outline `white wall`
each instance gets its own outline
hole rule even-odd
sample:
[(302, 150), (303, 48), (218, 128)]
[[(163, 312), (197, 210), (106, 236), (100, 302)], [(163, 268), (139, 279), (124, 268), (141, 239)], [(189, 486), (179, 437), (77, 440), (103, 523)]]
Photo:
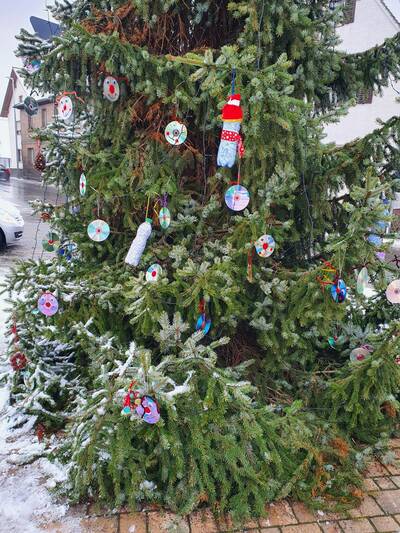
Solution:
[(0, 117), (0, 158), (11, 158), (10, 136), (9, 131), (8, 119)]
[[(385, 38), (391, 37), (400, 31), (399, 25), (380, 0), (357, 0), (354, 22), (337, 28), (337, 32), (342, 41), (338, 49), (351, 53), (361, 52), (373, 47), (378, 44), (382, 44)], [(395, 101), (400, 96), (389, 84), (389, 88), (384, 88), (382, 96), (374, 95), (371, 104), (361, 104), (350, 109), (348, 114), (336, 124), (330, 124), (326, 126), (325, 131), (327, 135), (326, 142), (335, 142), (340, 145), (366, 135), (379, 126), (377, 122), (378, 118), (385, 121), (391, 117), (400, 114), (400, 104)], [(396, 90), (400, 91), (400, 83), (392, 83)], [(398, 3), (400, 8), (400, 0), (391, 0)], [(388, 7), (390, 2), (386, 0)]]
[(21, 81), (19, 76), (17, 82), (9, 108), (8, 119), (11, 154), (11, 168), (18, 168), (17, 166), (18, 163), (20, 170), (24, 167), (22, 161), (17, 163), (17, 145), (20, 150), (21, 148), (21, 136), (16, 134), (16, 121), (20, 121), (20, 111), (12, 107), (16, 104), (20, 102), (20, 97), (22, 97), (22, 101), (27, 95), (27, 92)]

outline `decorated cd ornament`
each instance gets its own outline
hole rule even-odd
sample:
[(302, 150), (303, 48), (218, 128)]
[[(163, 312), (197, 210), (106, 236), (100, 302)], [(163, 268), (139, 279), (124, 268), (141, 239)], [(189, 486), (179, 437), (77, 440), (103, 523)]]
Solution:
[(232, 94), (223, 108), (222, 113), (223, 126), (220, 143), (218, 151), (217, 162), (218, 166), (230, 168), (234, 166), (236, 159), (236, 154), (238, 153), (240, 159), (244, 154), (244, 148), (242, 138), (240, 134), (241, 123), (243, 119), (243, 113), (240, 106), (241, 98), (240, 94)]
[(38, 308), (40, 312), (49, 317), (57, 313), (58, 309), (58, 302), (56, 297), (50, 292), (46, 291), (46, 292), (42, 294), (38, 300)]
[(162, 207), (159, 213), (159, 221), (160, 225), (163, 229), (167, 229), (169, 227), (171, 220), (171, 216), (168, 207)]
[(26, 367), (27, 363), (27, 359), (25, 355), (21, 352), (18, 351), (11, 356), (9, 361), (14, 371), (17, 371), (22, 370)]
[(54, 251), (58, 248), (59, 244), (59, 238), (58, 234), (53, 232), (49, 232), (46, 237), (42, 241), (42, 245), (45, 251), (52, 252)]
[(353, 349), (350, 354), (350, 360), (353, 362), (359, 362), (365, 360), (373, 351), (373, 347), (367, 344), (360, 347)]
[(84, 173), (83, 172), (80, 176), (80, 180), (79, 184), (80, 194), (82, 197), (85, 196), (86, 192), (87, 185), (87, 181), (86, 177)]
[(152, 219), (147, 217), (145, 221), (138, 227), (137, 232), (135, 238), (132, 242), (129, 250), (125, 260), (126, 263), (133, 266), (137, 266), (139, 263), (147, 243), (147, 241), (151, 235), (152, 231)]
[(77, 244), (74, 242), (70, 241), (66, 241), (59, 247), (57, 252), (59, 256), (67, 260), (68, 261), (72, 261), (77, 255)]
[(202, 313), (198, 318), (196, 325), (196, 331), (201, 331), (206, 335), (209, 331), (211, 327), (211, 320), (207, 318), (205, 313)]
[(244, 210), (247, 206), (250, 200), (249, 192), (246, 188), (239, 184), (229, 187), (225, 194), (225, 203), (231, 210), (236, 211), (240, 211)]
[(394, 304), (400, 304), (400, 279), (399, 279), (392, 281), (387, 287), (386, 292), (386, 296), (389, 302), (393, 303)]
[(363, 267), (360, 271), (357, 277), (357, 290), (358, 294), (363, 295), (365, 294), (365, 290), (367, 289), (369, 281), (369, 276), (368, 271), (366, 267)]
[(107, 222), (100, 219), (96, 219), (89, 224), (87, 228), (87, 231), (89, 238), (96, 242), (101, 242), (107, 239), (110, 233), (110, 228)]
[(151, 265), (148, 269), (146, 273), (146, 279), (148, 282), (155, 283), (158, 281), (162, 274), (162, 267), (158, 264), (156, 263)]
[(173, 145), (180, 145), (186, 141), (187, 135), (187, 129), (185, 125), (177, 121), (172, 121), (166, 126), (165, 131), (165, 137), (168, 142)]
[(37, 114), (39, 109), (38, 103), (37, 102), (33, 97), (29, 96), (28, 96), (24, 99), (23, 106), (24, 104), (24, 109), (29, 116), (33, 116)]
[(156, 424), (160, 419), (160, 413), (158, 405), (155, 399), (148, 395), (140, 396), (139, 391), (133, 391), (132, 388), (135, 382), (132, 382), (128, 392), (124, 399), (122, 413), (128, 415), (134, 412), (138, 417), (143, 419), (146, 422), (150, 424)]
[(331, 289), (331, 295), (333, 299), (336, 303), (341, 303), (345, 301), (347, 293), (347, 288), (345, 283), (342, 279), (338, 279), (332, 284)]
[(103, 84), (103, 94), (106, 99), (112, 102), (116, 102), (118, 99), (120, 95), (120, 89), (118, 81), (113, 77), (111, 76), (107, 76), (104, 81)]
[(373, 245), (377, 247), (381, 246), (382, 244), (382, 239), (379, 235), (375, 234), (369, 234), (367, 238), (368, 242)]
[(64, 95), (59, 99), (57, 107), (58, 115), (59, 119), (66, 121), (68, 121), (72, 118), (73, 112), (73, 104), (72, 99), (68, 96)]
[(275, 241), (271, 235), (264, 234), (255, 243), (255, 247), (258, 254), (260, 256), (265, 258), (270, 256), (274, 251), (275, 247)]

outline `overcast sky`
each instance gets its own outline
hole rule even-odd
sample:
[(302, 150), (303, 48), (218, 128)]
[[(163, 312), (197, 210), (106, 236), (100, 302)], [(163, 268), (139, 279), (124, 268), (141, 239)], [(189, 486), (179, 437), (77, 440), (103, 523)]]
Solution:
[(32, 28), (29, 19), (32, 15), (47, 19), (48, 16), (46, 8), (46, 3), (53, 3), (45, 0), (0, 0), (1, 7), (0, 16), (0, 37), (1, 41), (0, 58), (0, 108), (8, 81), (5, 76), (9, 76), (12, 65), (21, 66), (21, 60), (14, 57), (14, 52), (17, 46), (17, 42), (15, 38), (22, 26), (32, 32)]

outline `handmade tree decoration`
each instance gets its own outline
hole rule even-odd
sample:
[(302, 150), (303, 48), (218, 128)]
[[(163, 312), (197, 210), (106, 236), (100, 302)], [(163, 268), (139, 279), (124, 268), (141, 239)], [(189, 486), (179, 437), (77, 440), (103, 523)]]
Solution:
[(57, 298), (50, 291), (46, 291), (39, 297), (38, 302), (38, 310), (43, 314), (48, 317), (50, 317), (57, 313), (59, 307)]
[(400, 304), (400, 279), (399, 279), (392, 281), (387, 287), (386, 292), (386, 296), (389, 302), (393, 304)]
[(331, 295), (333, 299), (336, 303), (342, 303), (345, 301), (347, 293), (347, 288), (345, 283), (342, 279), (338, 278), (334, 281), (334, 282), (331, 287)]
[(160, 225), (163, 229), (167, 229), (169, 227), (171, 220), (171, 216), (170, 211), (167, 206), (168, 202), (167, 201), (167, 194), (164, 194), (162, 198), (162, 207), (160, 210), (158, 217)]
[(39, 108), (37, 101), (31, 96), (29, 96), (24, 99), (24, 109), (29, 116), (32, 116), (37, 115)]
[(42, 245), (45, 251), (52, 252), (54, 251), (58, 248), (59, 244), (59, 237), (57, 233), (53, 232), (49, 232), (46, 237), (42, 241)]
[(258, 255), (264, 258), (266, 258), (270, 256), (274, 252), (275, 246), (275, 241), (271, 235), (262, 235), (255, 243), (255, 248)]
[(244, 154), (244, 147), (241, 135), (240, 134), (241, 123), (243, 119), (243, 113), (240, 104), (241, 99), (240, 94), (232, 94), (223, 108), (222, 113), (223, 127), (221, 135), (221, 139), (218, 152), (217, 161), (218, 166), (230, 168), (233, 167), (236, 161), (236, 154), (238, 154), (240, 159)]
[(105, 98), (111, 102), (115, 102), (119, 99), (120, 93), (120, 88), (117, 79), (112, 76), (108, 76), (104, 79), (103, 86), (103, 94)]
[(42, 172), (44, 172), (46, 168), (46, 160), (44, 155), (42, 151), (41, 152), (40, 143), (39, 145), (39, 151), (35, 158), (34, 163), (34, 167), (37, 171)]
[(146, 273), (146, 280), (151, 283), (154, 283), (158, 282), (162, 274), (162, 267), (158, 264), (152, 264), (148, 269)]
[(236, 184), (231, 186), (225, 193), (225, 203), (231, 210), (236, 211), (240, 211), (244, 210), (247, 206), (250, 200), (250, 196), (248, 190), (240, 184)]
[(79, 187), (81, 197), (85, 196), (86, 195), (87, 181), (86, 177), (84, 173), (83, 172), (80, 176)]
[(151, 235), (152, 231), (152, 219), (147, 217), (145, 221), (138, 227), (136, 235), (134, 239), (131, 244), (130, 248), (126, 257), (125, 262), (130, 265), (136, 267), (139, 263), (146, 246), (147, 242)]
[(14, 371), (18, 371), (22, 370), (26, 367), (27, 363), (27, 359), (25, 355), (21, 352), (18, 351), (11, 356), (9, 361)]
[(135, 413), (138, 418), (143, 419), (146, 423), (155, 424), (160, 420), (160, 414), (158, 405), (154, 398), (148, 395), (142, 395), (142, 397), (138, 391), (133, 391), (132, 389), (136, 381), (133, 381), (130, 385), (128, 392), (124, 399), (123, 405), (122, 414), (127, 415)]
[(87, 232), (90, 239), (96, 242), (101, 242), (105, 240), (109, 237), (110, 233), (110, 228), (107, 222), (100, 219), (96, 219), (89, 224), (87, 228)]
[(187, 137), (187, 130), (186, 126), (178, 121), (172, 121), (166, 126), (165, 131), (165, 137), (168, 142), (173, 145), (176, 146), (180, 145), (184, 143)]

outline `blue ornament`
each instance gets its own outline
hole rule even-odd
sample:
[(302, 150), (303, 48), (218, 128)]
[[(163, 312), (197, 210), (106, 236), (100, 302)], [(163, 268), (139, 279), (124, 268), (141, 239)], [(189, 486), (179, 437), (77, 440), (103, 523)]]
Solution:
[(202, 313), (199, 317), (196, 324), (196, 331), (202, 331), (205, 335), (209, 332), (211, 325), (211, 320), (206, 318), (206, 317), (205, 313)]
[(377, 247), (382, 245), (382, 239), (379, 235), (375, 234), (369, 234), (367, 238), (368, 242)]
[(347, 289), (346, 285), (342, 279), (338, 279), (331, 287), (331, 295), (333, 299), (336, 303), (343, 303), (346, 298), (347, 293)]

